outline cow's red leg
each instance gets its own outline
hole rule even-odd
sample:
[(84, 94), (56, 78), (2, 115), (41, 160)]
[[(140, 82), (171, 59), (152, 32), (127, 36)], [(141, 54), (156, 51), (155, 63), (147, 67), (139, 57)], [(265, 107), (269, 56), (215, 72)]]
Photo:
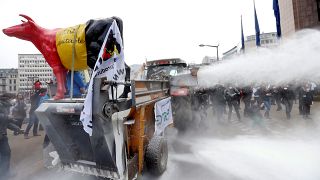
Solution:
[(67, 86), (65, 86), (66, 80), (66, 69), (62, 66), (54, 66), (56, 67), (51, 67), (53, 68), (53, 72), (56, 77), (57, 83), (57, 90), (55, 95), (54, 98), (53, 96), (54, 100), (63, 99), (64, 97), (64, 95), (66, 91), (65, 87)]

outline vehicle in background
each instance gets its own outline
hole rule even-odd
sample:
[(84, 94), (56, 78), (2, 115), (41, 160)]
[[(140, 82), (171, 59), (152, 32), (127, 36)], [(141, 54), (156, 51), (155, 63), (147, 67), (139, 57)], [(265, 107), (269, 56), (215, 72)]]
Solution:
[(192, 67), (188, 66), (187, 63), (179, 58), (174, 58), (170, 59), (162, 59), (150, 61), (146, 61), (145, 75), (146, 73), (146, 79), (159, 80), (170, 80), (170, 92), (172, 103), (172, 108), (174, 123), (174, 127), (180, 132), (184, 132), (188, 129), (196, 128), (204, 118), (205, 112), (203, 111), (208, 102), (208, 97), (207, 93), (199, 89), (198, 85), (197, 74), (198, 69), (199, 70), (200, 66), (193, 65)]
[(193, 66), (189, 68), (189, 73), (182, 74), (175, 76), (171, 77), (170, 82), (170, 94), (172, 97), (172, 105), (174, 116), (174, 124), (177, 129), (182, 133), (188, 130), (192, 129), (196, 129), (204, 125), (204, 123), (206, 116), (206, 110), (208, 106), (209, 100), (208, 93), (204, 88), (199, 87), (198, 82), (198, 78), (197, 73), (201, 66)]
[(145, 75), (147, 80), (168, 80), (173, 76), (177, 76), (175, 75), (186, 73), (188, 69), (187, 67), (187, 63), (179, 58), (173, 58), (169, 59), (162, 59), (150, 61), (147, 61), (145, 65)]

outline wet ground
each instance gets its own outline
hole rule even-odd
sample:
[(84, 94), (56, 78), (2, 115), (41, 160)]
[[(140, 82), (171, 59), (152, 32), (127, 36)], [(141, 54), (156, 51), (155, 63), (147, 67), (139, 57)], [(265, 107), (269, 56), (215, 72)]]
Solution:
[(263, 119), (261, 126), (255, 126), (251, 120), (244, 118), (240, 123), (236, 118), (234, 113), (231, 122), (227, 122), (226, 117), (224, 124), (217, 123), (213, 118), (209, 118), (209, 123), (210, 128), (200, 131), (180, 136), (171, 136), (168, 169), (160, 178), (147, 178), (164, 180), (169, 179), (178, 179), (191, 180), (195, 179), (208, 180), (214, 179), (223, 180), (284, 180), (288, 179), (293, 180), (299, 180), (303, 179), (314, 180), (320, 179), (320, 158), (319, 154), (320, 150), (320, 121), (319, 114), (320, 103), (312, 105), (312, 112), (311, 119), (304, 119), (299, 115), (297, 103), (294, 105), (291, 120), (287, 120), (284, 111), (275, 111), (275, 106), (272, 107), (271, 115), (273, 119)]
[[(272, 106), (271, 115), (272, 119), (264, 119), (261, 126), (253, 126), (252, 120), (244, 118), (239, 122), (233, 113), (233, 118), (229, 123), (225, 118), (225, 123), (217, 123), (214, 119), (211, 109), (208, 109), (208, 122), (204, 129), (197, 131), (193, 131), (179, 136), (174, 129), (168, 130), (169, 154), (169, 158), (166, 172), (160, 178), (154, 178), (146, 172), (141, 179), (162, 180), (179, 179), (190, 180), (198, 179), (205, 180), (217, 179), (220, 180), (267, 180), (300, 179), (316, 180), (320, 179), (320, 127), (320, 119), (317, 112), (320, 108), (320, 103), (315, 103), (312, 107), (312, 119), (302, 119), (297, 110), (297, 104), (294, 104), (291, 120), (286, 120), (284, 111), (275, 111), (276, 107)], [(42, 151), (43, 131), (40, 131), (42, 136), (29, 139), (23, 139), (23, 136), (14, 136), (10, 134), (9, 138), (12, 151), (12, 169), (18, 174), (12, 179), (16, 180), (29, 179), (35, 180), (46, 179), (72, 180), (75, 179), (90, 179), (86, 176), (82, 176), (71, 173), (65, 173), (53, 171), (49, 171), (43, 168), (42, 159)]]

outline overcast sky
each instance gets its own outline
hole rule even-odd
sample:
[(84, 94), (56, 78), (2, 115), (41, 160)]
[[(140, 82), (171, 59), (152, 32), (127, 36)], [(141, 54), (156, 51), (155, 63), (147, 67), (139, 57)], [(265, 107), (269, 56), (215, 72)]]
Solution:
[[(216, 52), (216, 48), (202, 47), (197, 46), (200, 44), (208, 44), (215, 45), (219, 44), (219, 55), (240, 43), (241, 33), (240, 15), (243, 15), (244, 36), (255, 34), (254, 24), (253, 7), (253, 0), (151, 0), (119, 0), (115, 1), (105, 0), (88, 0), (84, 1), (58, 0), (51, 1), (39, 0), (0, 0), (0, 27), (1, 29), (21, 23), (21, 18), (17, 14), (25, 14), (29, 16), (39, 25), (45, 28), (51, 29), (56, 28), (62, 28), (84, 23), (90, 19), (110, 17), (117, 16), (123, 19), (124, 25), (124, 32), (125, 60), (129, 65), (136, 64), (140, 64), (146, 60), (179, 57), (189, 62), (200, 63), (205, 55), (215, 56)], [(0, 32), (0, 68), (18, 68), (18, 54), (31, 53), (39, 53), (32, 43), (7, 36)], [(276, 31), (275, 22), (272, 6), (272, 0), (256, 0), (256, 6), (261, 32), (272, 32)]]

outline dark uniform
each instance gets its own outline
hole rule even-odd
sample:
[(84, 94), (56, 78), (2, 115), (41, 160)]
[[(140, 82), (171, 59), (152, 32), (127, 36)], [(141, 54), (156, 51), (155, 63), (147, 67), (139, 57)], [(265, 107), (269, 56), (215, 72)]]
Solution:
[(244, 109), (244, 117), (248, 117), (249, 115), (251, 100), (253, 92), (252, 87), (248, 86), (247, 86), (243, 88), (242, 91), (242, 96), (243, 94), (242, 99), (243, 101), (245, 106)]
[(210, 88), (210, 93), (211, 101), (213, 106), (214, 112), (217, 118), (218, 123), (219, 122), (222, 122), (222, 119), (226, 104), (225, 96), (224, 95), (225, 87), (221, 85), (217, 84), (219, 85), (217, 85), (211, 89)]
[(259, 89), (261, 90), (260, 92), (260, 96), (261, 102), (265, 103), (263, 105), (263, 106), (265, 110), (264, 117), (268, 119), (271, 119), (270, 116), (271, 104), (272, 94), (272, 90), (269, 88), (265, 86), (263, 86)]
[(232, 110), (232, 108), (234, 108), (236, 112), (238, 120), (240, 121), (241, 119), (239, 111), (240, 106), (239, 101), (240, 97), (240, 93), (237, 88), (232, 87), (230, 87), (225, 90), (224, 94), (228, 107), (229, 107), (228, 120), (231, 120)]
[(286, 116), (288, 120), (289, 118), (290, 120), (291, 116), (290, 114), (293, 106), (294, 99), (295, 101), (295, 97), (294, 88), (293, 90), (292, 86), (288, 86), (284, 88), (283, 88), (280, 93), (281, 95), (281, 101), (285, 106), (286, 112)]
[(8, 128), (16, 132), (22, 133), (21, 132), (20, 128), (13, 124), (12, 120), (10, 120), (8, 116), (9, 114), (11, 104), (10, 103), (10, 97), (6, 95), (1, 95), (0, 98), (0, 178), (4, 179), (8, 178), (9, 170), (10, 170), (10, 166), (11, 150), (8, 141), (7, 132), (7, 128)]
[(299, 104), (301, 104), (301, 109), (303, 117), (303, 118), (308, 119), (310, 119), (309, 114), (310, 116), (310, 107), (312, 104), (313, 99), (313, 95), (309, 88), (308, 87), (304, 87), (303, 89), (302, 87), (299, 93)]
[(282, 110), (281, 101), (281, 89), (282, 91), (281, 87), (273, 87), (273, 89), (272, 94), (277, 106), (277, 111), (281, 111)]
[(206, 117), (207, 119), (207, 108), (209, 104), (208, 93), (209, 92), (205, 89), (201, 88), (202, 89), (196, 89), (191, 96), (191, 106), (193, 117), (194, 120), (200, 118), (198, 121), (198, 126), (202, 128), (206, 128), (207, 126)]

